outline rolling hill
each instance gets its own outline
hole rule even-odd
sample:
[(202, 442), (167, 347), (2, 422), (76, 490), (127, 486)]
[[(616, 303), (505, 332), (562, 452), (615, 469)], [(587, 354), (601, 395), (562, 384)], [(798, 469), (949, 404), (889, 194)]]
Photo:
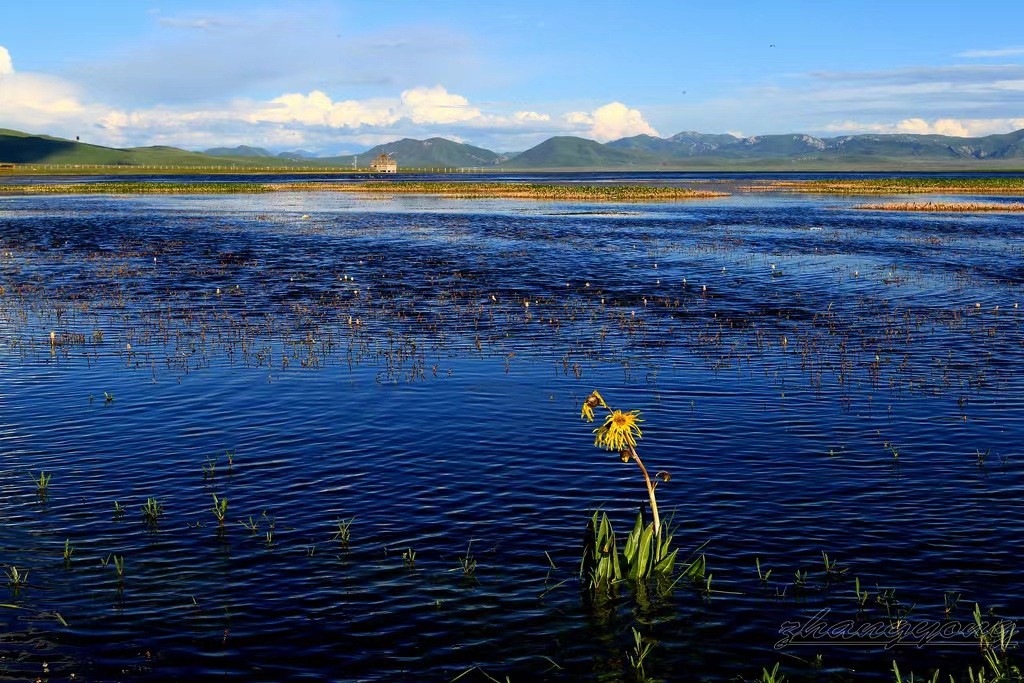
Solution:
[[(127, 148), (112, 148), (43, 135), (37, 135), (0, 128), (0, 162), (19, 164), (50, 164), (134, 166), (186, 166), (249, 167), (269, 164), (266, 157), (241, 156), (216, 156), (165, 146), (158, 146)], [(270, 156), (275, 166), (308, 165), (308, 161), (299, 162)]]
[[(408, 138), (377, 146), (356, 156), (357, 166), (364, 169), (381, 154), (389, 154), (398, 164), (400, 168), (456, 168), (487, 167), (494, 168), (507, 158), (490, 150), (436, 137), (425, 140), (417, 140)], [(351, 167), (353, 156), (345, 156), (321, 158), (317, 161)]]
[(515, 156), (507, 165), (516, 168), (553, 168), (656, 166), (661, 163), (659, 156), (641, 149), (623, 149), (584, 138), (568, 136), (559, 136), (547, 140)]

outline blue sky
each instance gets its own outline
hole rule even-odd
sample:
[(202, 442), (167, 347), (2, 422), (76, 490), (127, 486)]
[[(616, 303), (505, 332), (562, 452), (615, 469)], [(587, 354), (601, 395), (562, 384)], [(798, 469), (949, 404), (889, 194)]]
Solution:
[(684, 130), (745, 135), (800, 132), (826, 136), (854, 133), (937, 133), (973, 136), (1024, 129), (1024, 3), (1015, 2), (731, 1), (718, 2), (569, 0), (416, 0), (332, 1), (139, 0), (76, 2), (38, 0), (6, 4), (0, 11), (0, 126), (115, 146), (163, 144), (192, 149), (241, 144), (331, 154), (359, 151), (396, 138), (441, 136), (500, 151), (521, 151), (553, 135), (577, 135), (603, 141), (643, 133), (666, 137)]

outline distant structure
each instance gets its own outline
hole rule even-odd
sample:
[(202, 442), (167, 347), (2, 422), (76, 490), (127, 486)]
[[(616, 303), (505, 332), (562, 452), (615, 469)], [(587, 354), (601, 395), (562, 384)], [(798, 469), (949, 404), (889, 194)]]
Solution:
[(386, 153), (382, 153), (375, 160), (371, 161), (370, 166), (371, 172), (378, 173), (397, 173), (397, 163)]
[(0, 169), (4, 169), (6, 170), (13, 169), (17, 166), (13, 163), (0, 162)]

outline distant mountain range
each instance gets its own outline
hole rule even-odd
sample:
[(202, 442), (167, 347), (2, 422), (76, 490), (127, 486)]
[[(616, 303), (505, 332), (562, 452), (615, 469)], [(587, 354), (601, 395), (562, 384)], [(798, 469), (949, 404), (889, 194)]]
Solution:
[(240, 145), (235, 147), (220, 147), (208, 149), (201, 152), (204, 154), (221, 157), (244, 157), (277, 158), (296, 160), (310, 159), (317, 158), (316, 154), (303, 150), (284, 152), (276, 154), (260, 147), (253, 147), (244, 145)]
[(528, 169), (739, 170), (895, 170), (1024, 168), (1024, 131), (974, 138), (913, 134), (855, 135), (821, 138), (803, 134), (768, 135), (749, 137), (684, 131), (668, 138), (640, 135), (603, 143), (572, 136), (553, 137), (521, 153), (501, 153), (437, 137), (424, 140), (404, 139), (381, 145), (356, 155), (317, 157), (303, 150), (275, 154), (259, 146), (218, 147), (196, 153), (172, 147), (110, 148), (53, 137), (0, 129), (0, 163), (26, 164), (179, 165), (233, 167), (299, 166), (350, 167), (366, 168), (379, 154), (390, 154), (402, 169)]

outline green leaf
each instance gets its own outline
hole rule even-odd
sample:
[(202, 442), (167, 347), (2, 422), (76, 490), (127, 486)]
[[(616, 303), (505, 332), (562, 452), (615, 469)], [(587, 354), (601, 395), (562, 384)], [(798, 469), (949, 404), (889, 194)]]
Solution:
[(654, 570), (655, 573), (669, 574), (673, 571), (675, 560), (679, 549), (664, 557), (655, 565)]

